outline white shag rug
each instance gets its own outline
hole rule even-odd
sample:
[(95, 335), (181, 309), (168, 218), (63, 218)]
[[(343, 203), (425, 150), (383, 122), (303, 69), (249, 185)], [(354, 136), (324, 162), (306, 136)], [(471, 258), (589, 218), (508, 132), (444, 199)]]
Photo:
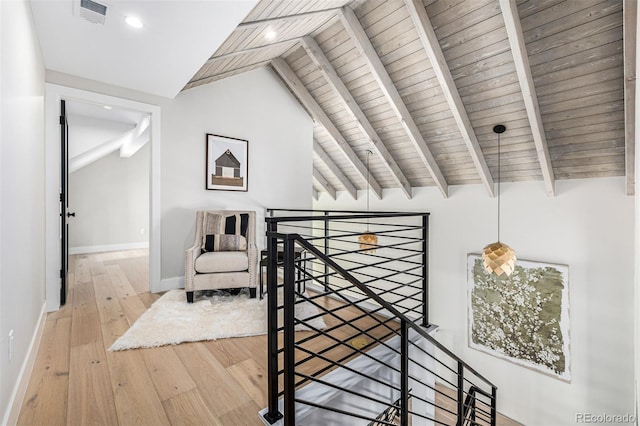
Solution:
[[(171, 290), (158, 299), (108, 350), (117, 351), (138, 348), (146, 348), (190, 342), (267, 334), (267, 296), (263, 300), (249, 298), (248, 291), (243, 289), (240, 294), (233, 296), (225, 292), (210, 292), (198, 297), (193, 304), (187, 304), (185, 290)], [(319, 313), (318, 309), (309, 302), (296, 304), (296, 318), (306, 319)], [(310, 326), (319, 329), (326, 328), (324, 320), (320, 317), (309, 321)], [(300, 325), (295, 330), (308, 330), (308, 328)], [(279, 323), (282, 323), (282, 310), (279, 310)]]

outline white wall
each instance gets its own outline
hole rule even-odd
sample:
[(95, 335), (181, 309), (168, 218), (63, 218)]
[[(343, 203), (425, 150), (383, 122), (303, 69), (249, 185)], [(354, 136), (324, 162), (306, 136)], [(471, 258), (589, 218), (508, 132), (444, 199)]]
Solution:
[[(29, 4), (25, 1), (4, 2), (0, 3), (2, 60), (0, 72), (1, 83), (0, 210), (0, 349), (0, 410), (3, 424), (7, 421), (11, 402), (15, 395), (20, 375), (25, 364), (44, 304), (44, 135), (44, 69), (39, 46), (35, 33)], [(10, 362), (8, 335), (10, 330), (14, 330), (13, 355)]]
[(130, 158), (120, 158), (119, 152), (115, 152), (80, 169), (69, 176), (69, 210), (76, 213), (76, 216), (69, 219), (69, 245), (71, 253), (76, 253), (100, 251), (106, 246), (113, 246), (106, 249), (127, 248), (141, 246), (148, 241), (149, 207), (149, 144), (147, 144)]
[[(270, 69), (261, 69), (183, 92), (163, 108), (162, 185), (162, 276), (167, 286), (175, 286), (184, 273), (184, 250), (192, 246), (195, 226), (195, 211), (201, 209), (251, 209), (257, 211), (258, 236), (264, 235), (264, 209), (268, 207), (293, 208), (311, 208), (313, 121)], [(205, 133), (211, 133), (248, 140), (248, 192), (205, 191)], [(265, 239), (258, 237), (258, 247), (264, 247)]]
[[(467, 343), (467, 253), (479, 253), (485, 245), (496, 240), (496, 199), (490, 199), (480, 185), (450, 187), (450, 197), (445, 200), (435, 188), (414, 188), (414, 198), (409, 200), (398, 190), (385, 190), (383, 200), (371, 199), (371, 210), (430, 211), (430, 320), (441, 327), (435, 337), (498, 386), (498, 407), (500, 411), (528, 425), (576, 425), (576, 413), (611, 414), (634, 414), (634, 284), (634, 198), (625, 196), (624, 178), (557, 181), (557, 197), (547, 198), (541, 182), (502, 183), (502, 213), (501, 240), (513, 247), (521, 259), (569, 265), (571, 365), (572, 382), (567, 383), (468, 348)], [(323, 192), (313, 208), (324, 209), (366, 209), (364, 195), (356, 201), (341, 192), (336, 202)]]

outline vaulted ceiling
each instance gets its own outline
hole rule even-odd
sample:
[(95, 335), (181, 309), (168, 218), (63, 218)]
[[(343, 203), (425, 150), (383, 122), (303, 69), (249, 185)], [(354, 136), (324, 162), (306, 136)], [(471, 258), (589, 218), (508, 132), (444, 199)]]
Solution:
[(492, 128), (498, 123), (507, 126), (500, 140), (500, 181), (540, 180), (541, 189), (554, 196), (555, 180), (627, 175), (627, 193), (634, 194), (634, 120), (636, 1), (632, 0), (336, 0), (262, 0), (185, 86), (185, 90), (261, 67), (271, 67), (314, 119), (314, 189), (335, 196), (335, 191), (346, 191), (355, 198), (358, 190), (367, 189), (367, 161), (370, 169), (370, 189), (381, 198), (383, 188), (399, 188), (410, 198), (414, 187), (436, 186), (446, 198), (449, 185), (482, 184), (489, 195), (494, 195), (498, 172), (498, 139)]

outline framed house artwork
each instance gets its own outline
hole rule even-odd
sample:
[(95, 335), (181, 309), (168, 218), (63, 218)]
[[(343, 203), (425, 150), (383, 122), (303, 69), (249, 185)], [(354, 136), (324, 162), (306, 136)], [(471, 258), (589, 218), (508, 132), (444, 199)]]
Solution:
[(500, 277), (485, 271), (480, 255), (468, 254), (468, 317), (469, 347), (565, 381), (570, 381), (569, 298), (568, 266), (519, 260), (510, 277)]
[(247, 191), (248, 185), (248, 141), (246, 140), (211, 134), (206, 134), (206, 190), (213, 190), (242, 191)]

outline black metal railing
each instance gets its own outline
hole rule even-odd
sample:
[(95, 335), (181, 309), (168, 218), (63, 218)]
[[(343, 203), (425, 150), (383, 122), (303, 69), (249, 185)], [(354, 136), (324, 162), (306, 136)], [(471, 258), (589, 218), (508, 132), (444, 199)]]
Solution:
[[(267, 232), (290, 233), (298, 234), (348, 271), (369, 288), (376, 290), (378, 295), (409, 317), (425, 326), (429, 325), (428, 277), (429, 253), (428, 249), (429, 213), (421, 212), (382, 212), (322, 211), (267, 209)], [(338, 287), (346, 281), (320, 260), (307, 257), (302, 259), (307, 273), (302, 281), (303, 285), (310, 284), (326, 288), (330, 284)], [(378, 237), (378, 243), (365, 247), (360, 245), (358, 239), (367, 228)], [(357, 299), (363, 295), (359, 290), (354, 288), (350, 297)], [(298, 258), (306, 252), (298, 248), (296, 254)], [(278, 245), (279, 258), (282, 259), (282, 246)]]
[[(285, 425), (341, 424), (404, 425), (435, 424), (454, 425), (479, 424), (496, 425), (496, 387), (431, 336), (428, 318), (428, 251), (428, 213), (402, 213), (310, 212), (296, 211), (299, 215), (283, 217), (267, 216), (267, 294), (279, 297), (268, 297), (268, 406), (263, 417), (272, 424), (283, 417)], [(375, 254), (359, 247), (357, 235), (363, 223), (379, 236)], [(278, 277), (279, 263), (283, 270), (283, 278)], [(282, 230), (304, 230), (304, 234)]]

